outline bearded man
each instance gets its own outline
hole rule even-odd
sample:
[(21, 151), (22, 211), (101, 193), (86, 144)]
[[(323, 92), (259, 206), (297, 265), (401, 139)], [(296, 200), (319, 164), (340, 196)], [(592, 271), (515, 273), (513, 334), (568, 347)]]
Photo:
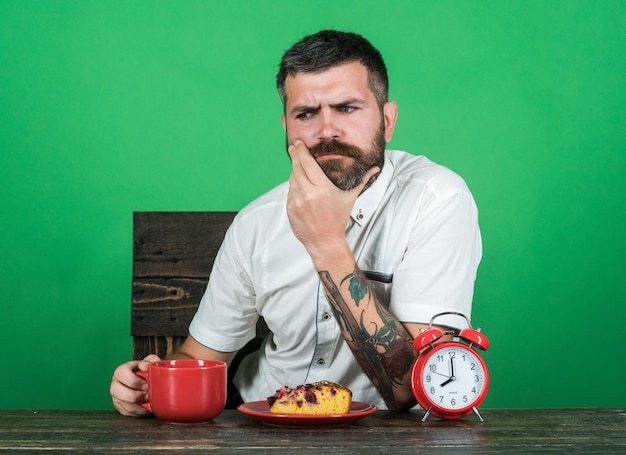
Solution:
[[(243, 401), (264, 400), (281, 387), (326, 380), (351, 388), (354, 400), (371, 403), (382, 409), (407, 410), (417, 404), (410, 385), (410, 371), (416, 356), (411, 342), (436, 314), (448, 311), (470, 315), (476, 273), (482, 251), (476, 204), (464, 181), (455, 173), (420, 156), (384, 149), (392, 137), (398, 114), (397, 103), (388, 100), (388, 75), (382, 56), (364, 37), (355, 34), (329, 30), (305, 37), (283, 54), (276, 82), (284, 109), (282, 120), (292, 171), (289, 181), (264, 194), (240, 211), (225, 237), (200, 306), (190, 326), (190, 336), (172, 357), (230, 361), (252, 337), (260, 314), (271, 331), (258, 351), (244, 358), (233, 380)], [(122, 415), (144, 415), (147, 411), (137, 404), (146, 400), (146, 383), (133, 372), (144, 369), (159, 357), (152, 355), (141, 361), (130, 361), (117, 368), (110, 388), (114, 405)], [(449, 340), (464, 322), (455, 315), (437, 319)]]

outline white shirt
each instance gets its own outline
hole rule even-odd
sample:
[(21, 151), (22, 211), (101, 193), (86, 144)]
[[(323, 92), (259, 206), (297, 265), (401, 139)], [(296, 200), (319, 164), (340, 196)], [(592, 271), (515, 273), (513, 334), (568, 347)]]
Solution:
[[(237, 351), (255, 336), (255, 326), (258, 315), (262, 315), (272, 333), (265, 339), (259, 352), (245, 358), (237, 371), (235, 383), (244, 401), (264, 400), (283, 385), (292, 386), (322, 380), (334, 381), (353, 390), (353, 400), (371, 403), (382, 409), (387, 409), (381, 396), (361, 369), (343, 338), (310, 257), (291, 229), (285, 207), (289, 183), (284, 183), (258, 198), (239, 212), (228, 231), (216, 259), (205, 294), (190, 327), (190, 334), (198, 342), (212, 349), (223, 352)], [(455, 173), (420, 156), (388, 150), (382, 172), (377, 179), (356, 201), (345, 235), (361, 270), (375, 273), (378, 278), (392, 283), (370, 280), (372, 288), (379, 298), (401, 322), (428, 323), (435, 314), (447, 311), (459, 312), (470, 316), (476, 270), (483, 254), (475, 202), (464, 181)], [(463, 320), (456, 315), (436, 319), (436, 324), (464, 329)]]

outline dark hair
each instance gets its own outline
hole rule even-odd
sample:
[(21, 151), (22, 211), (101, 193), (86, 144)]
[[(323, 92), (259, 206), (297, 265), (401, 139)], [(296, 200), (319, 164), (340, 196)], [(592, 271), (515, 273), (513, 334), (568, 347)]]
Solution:
[(357, 61), (364, 65), (368, 72), (368, 85), (381, 109), (388, 100), (388, 81), (387, 70), (381, 54), (370, 42), (358, 34), (329, 30), (324, 30), (317, 33), (307, 36), (287, 50), (283, 55), (276, 78), (277, 87), (284, 109), (286, 105), (285, 81), (288, 76), (294, 76), (298, 73), (312, 73), (321, 72), (336, 66)]

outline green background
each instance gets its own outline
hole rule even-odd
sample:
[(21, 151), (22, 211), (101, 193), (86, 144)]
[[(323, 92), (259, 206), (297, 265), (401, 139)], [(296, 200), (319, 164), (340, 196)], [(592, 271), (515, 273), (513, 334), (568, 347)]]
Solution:
[(624, 344), (626, 184), (625, 129), (626, 57), (626, 2), (622, 1), (293, 1), (0, 1), (0, 269), (2, 360), (0, 367), (0, 408), (111, 408), (108, 386), (115, 366), (131, 358), (130, 315), (133, 211), (233, 211), (287, 178), (290, 169), (280, 122), (281, 108), (273, 83), (281, 53), (300, 37), (325, 27), (361, 32), (383, 52), (390, 72), (390, 96), (399, 103), (400, 115), (391, 147), (426, 156), (455, 170), (467, 180), (479, 207), (485, 249), (476, 287), (473, 320), (492, 341), (486, 356), (493, 382), (484, 407), (626, 407)]

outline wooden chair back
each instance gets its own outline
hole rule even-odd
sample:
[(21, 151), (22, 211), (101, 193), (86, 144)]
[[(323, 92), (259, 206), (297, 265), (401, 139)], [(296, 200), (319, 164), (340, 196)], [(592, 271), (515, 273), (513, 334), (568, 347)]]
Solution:
[[(188, 334), (188, 328), (203, 294), (217, 253), (226, 232), (237, 212), (134, 212), (133, 217), (133, 270), (131, 324), (131, 334), (133, 338), (133, 359), (142, 359), (153, 352), (163, 358), (178, 349)], [(261, 317), (257, 329), (257, 337), (264, 337), (269, 331)]]

